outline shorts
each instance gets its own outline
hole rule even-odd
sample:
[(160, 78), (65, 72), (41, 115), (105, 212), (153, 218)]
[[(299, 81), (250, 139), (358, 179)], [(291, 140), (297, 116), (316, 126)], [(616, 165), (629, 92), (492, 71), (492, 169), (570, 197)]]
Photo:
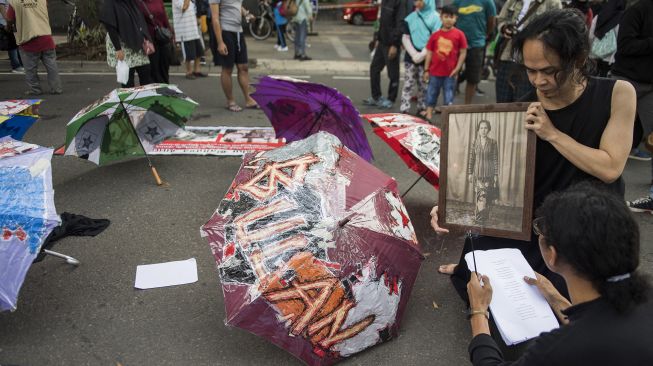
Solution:
[(215, 64), (229, 69), (233, 68), (234, 64), (247, 64), (248, 60), (247, 49), (244, 37), (242, 32), (236, 32), (226, 31), (222, 30), (222, 37), (228, 51), (227, 55), (217, 54), (216, 57)]
[(465, 61), (465, 72), (464, 72), (466, 81), (471, 84), (477, 84), (480, 82), (483, 63), (484, 51), (485, 47), (476, 47), (472, 48), (468, 48)]
[(182, 42), (182, 49), (184, 60), (189, 61), (197, 59), (204, 55), (204, 49), (199, 38), (194, 40), (186, 41)]

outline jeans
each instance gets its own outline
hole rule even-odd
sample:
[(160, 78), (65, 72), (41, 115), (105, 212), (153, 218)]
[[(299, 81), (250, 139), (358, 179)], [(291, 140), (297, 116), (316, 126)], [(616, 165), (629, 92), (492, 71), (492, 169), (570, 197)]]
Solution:
[(49, 86), (52, 92), (61, 92), (62, 88), (60, 79), (58, 73), (58, 69), (56, 61), (56, 53), (54, 49), (40, 52), (28, 52), (20, 49), (21, 56), (25, 70), (25, 78), (31, 92), (37, 93), (41, 93), (42, 91), (38, 74), (38, 61), (41, 60), (47, 71), (47, 77)]
[(427, 92), (426, 104), (430, 107), (434, 107), (437, 103), (437, 102), (441, 88), (443, 91), (443, 105), (449, 105), (453, 104), (456, 81), (455, 77), (446, 77), (430, 76)]
[(308, 31), (307, 20), (303, 20), (300, 22), (294, 24), (295, 28), (295, 38), (294, 42), (295, 46), (295, 56), (305, 56), (306, 40)]
[(278, 25), (276, 26), (277, 34), (277, 45), (278, 45), (283, 48), (287, 47), (285, 36), (286, 28), (287, 24), (281, 24), (283, 25)]
[(8, 52), (10, 62), (11, 66), (12, 69), (16, 69), (23, 66), (22, 63), (17, 47), (16, 49), (10, 50)]
[(378, 100), (382, 96), (380, 74), (384, 67), (387, 67), (387, 71), (390, 82), (388, 88), (388, 94), (387, 99), (394, 103), (397, 97), (399, 88), (399, 79), (400, 75), (399, 71), (400, 53), (399, 49), (393, 59), (389, 59), (388, 54), (390, 46), (379, 43), (376, 49), (370, 65), (370, 78), (372, 99)]

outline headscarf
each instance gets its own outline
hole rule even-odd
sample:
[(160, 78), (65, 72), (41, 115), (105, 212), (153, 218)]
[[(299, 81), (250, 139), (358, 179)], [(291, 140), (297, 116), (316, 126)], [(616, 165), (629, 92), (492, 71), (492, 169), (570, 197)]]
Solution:
[(594, 34), (598, 39), (602, 39), (606, 33), (615, 27), (619, 24), (625, 10), (626, 4), (626, 0), (608, 0), (599, 13), (597, 17)]
[(133, 50), (142, 50), (144, 38), (149, 37), (146, 23), (143, 15), (133, 0), (105, 0), (100, 15), (100, 21), (107, 26), (112, 27), (117, 31), (120, 39), (127, 47)]
[(424, 6), (420, 11), (416, 10), (409, 14), (404, 20), (407, 24), (409, 29), (411, 40), (417, 50), (422, 50), (426, 45), (431, 34), (439, 29), (442, 25), (439, 14), (435, 9), (435, 0), (424, 0)]

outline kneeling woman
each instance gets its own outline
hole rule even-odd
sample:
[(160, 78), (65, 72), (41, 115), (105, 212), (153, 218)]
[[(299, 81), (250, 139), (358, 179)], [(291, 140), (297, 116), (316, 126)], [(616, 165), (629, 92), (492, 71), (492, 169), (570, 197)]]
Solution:
[(538, 274), (536, 279), (524, 278), (527, 283), (537, 286), (563, 324), (559, 329), (541, 335), (516, 362), (504, 362), (499, 348), (491, 336), (486, 315), (492, 296), (491, 278), (484, 276), (482, 288), (476, 275), (472, 275), (467, 287), (471, 307), (470, 316), (473, 338), (469, 348), (471, 360), (474, 366), (487, 365), (653, 365), (653, 348), (650, 343), (653, 336), (653, 304), (650, 300), (650, 284), (638, 273), (640, 241), (638, 225), (624, 202), (619, 196), (586, 182), (559, 193), (555, 193), (548, 197), (539, 209), (534, 228), (539, 237), (539, 249), (548, 268), (565, 279), (571, 298), (571, 304), (556, 290), (546, 278)]

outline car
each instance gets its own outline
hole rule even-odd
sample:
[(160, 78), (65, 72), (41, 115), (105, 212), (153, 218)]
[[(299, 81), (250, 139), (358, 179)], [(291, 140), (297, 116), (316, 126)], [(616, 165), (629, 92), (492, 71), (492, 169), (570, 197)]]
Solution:
[(344, 20), (351, 24), (357, 25), (361, 25), (367, 22), (372, 22), (377, 20), (379, 3), (374, 0), (364, 0), (362, 1), (356, 1), (343, 4), (343, 20)]

